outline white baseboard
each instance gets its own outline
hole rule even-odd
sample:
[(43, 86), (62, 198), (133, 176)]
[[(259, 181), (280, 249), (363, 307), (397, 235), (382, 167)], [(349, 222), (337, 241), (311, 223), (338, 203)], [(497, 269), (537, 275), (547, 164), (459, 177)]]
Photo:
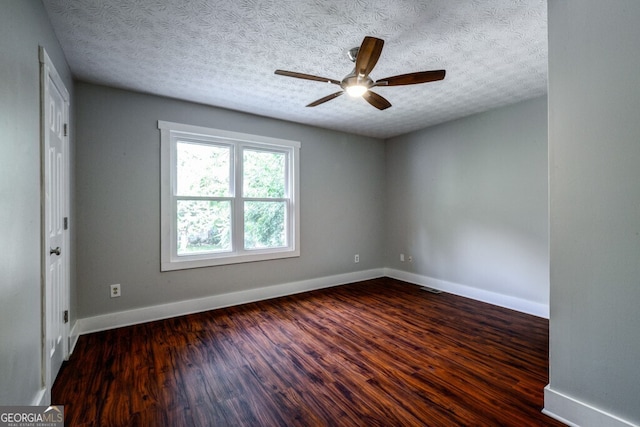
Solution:
[(456, 283), (446, 281), (395, 269), (384, 268), (385, 276), (415, 284), (426, 286), (446, 292), (510, 309), (543, 318), (549, 319), (549, 306), (545, 304), (535, 302), (507, 295), (497, 293)]
[(79, 337), (79, 332), (78, 321), (76, 320), (73, 325), (73, 326), (70, 331), (69, 335), (69, 339), (68, 358), (73, 353)]
[(78, 319), (73, 329), (79, 335), (126, 326), (179, 316), (268, 299), (319, 289), (372, 279), (384, 276), (384, 269), (373, 269), (364, 271), (336, 275), (294, 282), (219, 295), (141, 308)]
[(37, 392), (32, 400), (30, 407), (31, 406), (44, 406), (49, 404), (49, 402), (46, 402), (46, 398), (48, 394), (46, 389), (42, 388)]
[(544, 388), (544, 408), (542, 412), (551, 417), (572, 427), (638, 427), (638, 425), (622, 419), (579, 400), (552, 389), (549, 384)]

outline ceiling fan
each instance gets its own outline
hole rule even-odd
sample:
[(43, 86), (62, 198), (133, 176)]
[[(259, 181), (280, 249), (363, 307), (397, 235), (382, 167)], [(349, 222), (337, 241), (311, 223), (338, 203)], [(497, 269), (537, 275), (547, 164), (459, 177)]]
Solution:
[(352, 48), (348, 53), (350, 60), (355, 63), (355, 68), (340, 81), (333, 79), (284, 70), (276, 70), (274, 74), (309, 80), (331, 83), (340, 86), (342, 90), (319, 99), (307, 105), (307, 107), (314, 107), (336, 98), (346, 92), (354, 97), (361, 96), (371, 105), (381, 110), (391, 107), (391, 103), (383, 97), (370, 90), (375, 86), (395, 86), (416, 84), (442, 80), (445, 76), (445, 70), (437, 70), (417, 72), (393, 76), (374, 81), (369, 76), (381, 54), (384, 41), (374, 37), (366, 36), (360, 46)]

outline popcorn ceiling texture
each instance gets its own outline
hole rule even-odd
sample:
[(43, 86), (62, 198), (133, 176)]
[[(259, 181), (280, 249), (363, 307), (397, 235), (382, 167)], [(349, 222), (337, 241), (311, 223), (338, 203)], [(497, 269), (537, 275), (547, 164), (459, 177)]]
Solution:
[[(243, 0), (43, 0), (74, 76), (83, 81), (175, 98), (368, 136), (387, 138), (471, 114), (545, 94), (547, 86), (547, 39), (546, 0)], [(374, 88), (394, 105), (390, 109), (379, 111), (362, 100), (345, 95), (314, 108), (304, 107), (309, 103), (340, 89), (335, 85), (274, 75), (277, 68), (341, 80), (354, 67), (345, 52), (359, 45), (366, 34), (386, 40), (383, 52), (371, 76), (374, 80), (394, 75), (434, 69), (447, 69), (447, 75), (444, 81), (408, 86)]]

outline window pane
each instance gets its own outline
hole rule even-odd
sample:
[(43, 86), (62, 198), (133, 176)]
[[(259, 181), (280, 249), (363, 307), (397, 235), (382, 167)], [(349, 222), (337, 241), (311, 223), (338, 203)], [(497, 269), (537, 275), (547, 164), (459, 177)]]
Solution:
[(284, 153), (280, 153), (265, 151), (250, 150), (246, 149), (243, 153), (243, 196), (254, 198), (281, 198), (285, 197), (285, 164), (286, 156)]
[(286, 246), (285, 220), (286, 202), (270, 202), (248, 201), (244, 203), (244, 245), (245, 249), (257, 249), (282, 247)]
[(177, 196), (225, 197), (230, 195), (231, 151), (229, 147), (191, 143), (178, 141), (176, 145), (177, 155)]
[(231, 251), (231, 203), (227, 201), (177, 200), (177, 255), (186, 255), (199, 253)]

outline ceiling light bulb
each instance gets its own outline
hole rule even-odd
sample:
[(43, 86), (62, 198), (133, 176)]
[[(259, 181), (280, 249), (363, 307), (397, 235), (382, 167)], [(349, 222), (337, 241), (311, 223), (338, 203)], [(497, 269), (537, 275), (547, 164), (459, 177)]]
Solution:
[(353, 85), (347, 87), (346, 90), (349, 95), (353, 97), (359, 97), (363, 95), (369, 89), (365, 86), (361, 85)]

